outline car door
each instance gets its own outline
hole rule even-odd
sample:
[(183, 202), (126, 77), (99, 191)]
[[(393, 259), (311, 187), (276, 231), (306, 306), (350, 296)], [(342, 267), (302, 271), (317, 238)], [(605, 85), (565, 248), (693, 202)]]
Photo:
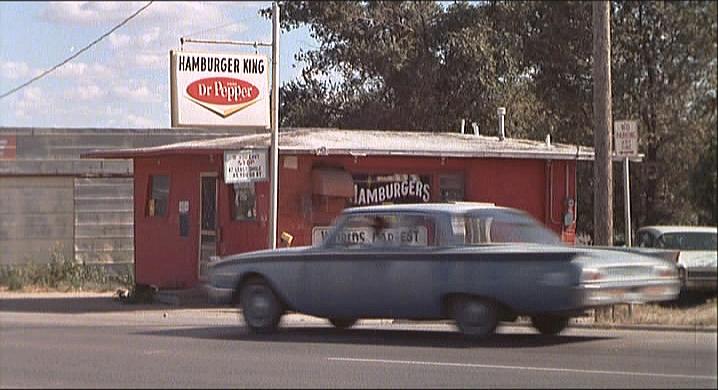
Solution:
[(362, 272), (368, 277), (366, 281), (354, 280), (356, 291), (362, 294), (361, 302), (365, 305), (365, 310), (376, 317), (399, 318), (417, 318), (438, 315), (440, 304), (440, 290), (441, 278), (440, 265), (445, 259), (440, 256), (436, 249), (436, 230), (434, 219), (425, 213), (405, 213), (383, 216), (389, 221), (384, 232), (378, 234), (379, 239), (375, 240), (372, 250), (374, 254)]
[(392, 214), (385, 213), (348, 216), (329, 239), (334, 241), (329, 243), (321, 257), (307, 265), (312, 302), (315, 311), (326, 317), (358, 318), (379, 317), (399, 318), (424, 316), (428, 312), (437, 312), (437, 259), (435, 255), (435, 228), (431, 218), (422, 215)]

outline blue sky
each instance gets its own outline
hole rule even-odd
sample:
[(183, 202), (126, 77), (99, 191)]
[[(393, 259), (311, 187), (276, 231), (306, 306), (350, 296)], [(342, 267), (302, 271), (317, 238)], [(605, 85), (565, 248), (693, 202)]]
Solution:
[[(179, 49), (179, 37), (271, 42), (271, 21), (258, 16), (257, 10), (271, 6), (271, 2), (155, 2), (140, 15), (72, 61), (43, 78), (0, 101), (0, 126), (71, 127), (170, 127), (168, 50)], [(57, 64), (102, 35), (147, 2), (0, 2), (0, 95)], [(295, 62), (294, 55), (301, 48), (308, 49), (317, 46), (306, 27), (282, 34), (280, 42), (280, 85), (294, 79), (300, 74), (303, 64)], [(249, 47), (219, 45), (185, 44), (184, 50), (236, 53), (255, 51)], [(259, 51), (269, 57), (272, 51), (268, 48)]]

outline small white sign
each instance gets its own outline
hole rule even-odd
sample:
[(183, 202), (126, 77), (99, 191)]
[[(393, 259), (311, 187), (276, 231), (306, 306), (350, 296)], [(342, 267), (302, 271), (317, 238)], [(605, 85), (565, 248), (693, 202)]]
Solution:
[(250, 149), (252, 150), (226, 151), (224, 154), (224, 180), (226, 184), (235, 183), (246, 183), (267, 180), (267, 149)]
[(637, 121), (633, 120), (614, 121), (614, 148), (617, 155), (623, 157), (628, 157), (638, 155), (638, 138)]
[[(375, 234), (370, 227), (366, 227), (343, 229), (339, 234), (339, 238), (343, 243), (362, 244), (370, 244), (376, 241), (383, 241), (396, 244), (400, 246), (428, 246), (427, 234), (427, 230), (425, 226), (418, 226), (416, 227), (409, 227), (384, 229), (382, 232)], [(331, 226), (315, 226), (312, 230), (312, 245), (318, 245), (324, 241), (332, 228)]]

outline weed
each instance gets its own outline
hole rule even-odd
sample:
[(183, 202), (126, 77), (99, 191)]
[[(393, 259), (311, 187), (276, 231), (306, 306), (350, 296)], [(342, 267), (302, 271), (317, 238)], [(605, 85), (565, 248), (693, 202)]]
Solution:
[(52, 250), (49, 257), (50, 262), (43, 264), (36, 264), (29, 261), (25, 264), (7, 265), (0, 267), (0, 286), (6, 286), (10, 290), (15, 291), (30, 287), (35, 287), (64, 290), (80, 290), (88, 288), (93, 289), (108, 290), (118, 286), (129, 288), (134, 285), (134, 278), (131, 266), (127, 267), (126, 272), (111, 272), (101, 265), (81, 263), (65, 257), (61, 245), (56, 245)]

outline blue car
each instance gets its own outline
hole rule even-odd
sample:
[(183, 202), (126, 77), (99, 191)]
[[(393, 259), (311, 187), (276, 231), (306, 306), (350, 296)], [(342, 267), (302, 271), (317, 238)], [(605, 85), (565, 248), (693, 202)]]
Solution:
[(491, 204), (462, 202), (445, 204), (407, 204), (346, 208), (322, 242), (315, 246), (267, 250), (228, 256), (210, 265), (208, 288), (211, 302), (236, 305), (242, 311), (247, 327), (253, 332), (266, 333), (276, 330), (282, 314), (291, 311), (327, 318), (335, 327), (348, 328), (359, 319), (382, 318), (425, 320), (452, 319), (463, 334), (475, 338), (483, 338), (493, 334), (499, 322), (529, 315), (535, 328), (544, 334), (558, 334), (568, 325), (570, 318), (583, 314), (587, 309), (619, 303), (638, 303), (676, 299), (680, 286), (676, 265), (667, 260), (626, 252), (567, 246), (552, 232), (524, 212)]

